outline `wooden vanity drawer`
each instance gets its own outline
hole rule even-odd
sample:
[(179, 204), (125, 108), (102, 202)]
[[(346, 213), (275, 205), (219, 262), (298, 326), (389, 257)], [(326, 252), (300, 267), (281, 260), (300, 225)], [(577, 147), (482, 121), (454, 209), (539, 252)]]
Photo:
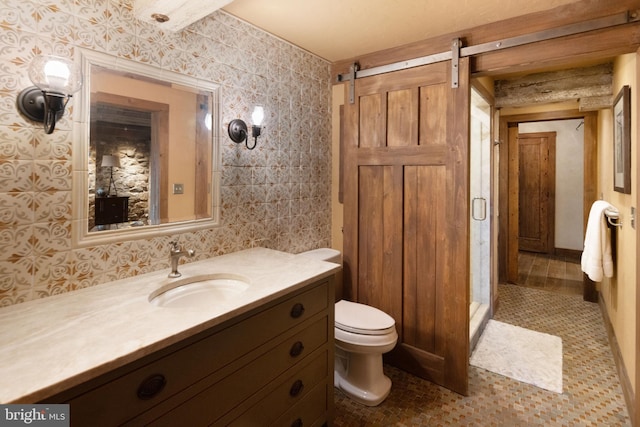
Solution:
[[(207, 388), (200, 393), (149, 425), (158, 426), (193, 425), (208, 425), (223, 416), (259, 390), (273, 381), (284, 372), (304, 360), (306, 356), (311, 354), (327, 342), (328, 336), (328, 320), (325, 316), (305, 329), (287, 339), (246, 366), (239, 366), (238, 370)], [(325, 378), (327, 372), (326, 365), (327, 355), (324, 351), (324, 372)]]
[(328, 408), (327, 395), (327, 387), (333, 387), (333, 384), (327, 385), (326, 380), (322, 383), (318, 385), (307, 395), (299, 402), (298, 402), (274, 422), (269, 424), (271, 426), (294, 427), (319, 427), (325, 424)]
[[(230, 423), (224, 420), (213, 425), (249, 426), (273, 425), (275, 420), (279, 418), (298, 403), (305, 400), (318, 384), (322, 382), (323, 388), (326, 392), (327, 364), (327, 352), (323, 352), (300, 370), (284, 380), (273, 390), (269, 391), (267, 397), (263, 399)], [(327, 406), (323, 404), (325, 399), (314, 398), (313, 400), (319, 407), (321, 414), (325, 411)]]
[[(328, 302), (326, 282), (307, 291), (288, 299), (190, 345), (181, 348), (134, 371), (126, 372), (120, 377), (67, 401), (71, 406), (71, 413), (75, 422), (82, 426), (85, 421), (97, 425), (109, 425), (120, 424), (174, 396), (186, 388), (208, 376), (216, 373), (217, 377), (222, 378), (237, 368), (252, 361), (257, 356), (250, 353), (262, 346), (260, 354), (268, 350), (275, 342), (271, 344), (275, 337), (280, 335), (326, 309)], [(325, 342), (327, 338), (327, 330), (317, 337)], [(249, 384), (255, 388), (254, 378), (248, 377)], [(262, 367), (268, 371), (274, 368), (267, 364)], [(223, 397), (229, 394), (226, 390), (222, 390)], [(325, 330), (327, 320), (323, 319)], [(160, 389), (155, 393), (155, 387)]]

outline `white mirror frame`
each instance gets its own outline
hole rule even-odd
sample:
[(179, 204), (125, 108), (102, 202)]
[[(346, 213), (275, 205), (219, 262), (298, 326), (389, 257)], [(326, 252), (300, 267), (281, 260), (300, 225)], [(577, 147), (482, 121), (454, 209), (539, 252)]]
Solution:
[[(73, 177), (72, 206), (73, 210), (72, 239), (74, 247), (85, 247), (153, 237), (161, 235), (182, 233), (220, 226), (221, 163), (220, 144), (220, 86), (210, 82), (140, 63), (89, 50), (80, 49), (76, 61), (81, 64), (84, 81), (80, 94), (74, 99), (73, 128)], [(211, 93), (213, 106), (212, 117), (212, 184), (211, 193), (212, 205), (210, 218), (199, 219), (155, 225), (148, 225), (123, 229), (88, 232), (89, 200), (88, 166), (89, 160), (91, 70), (92, 64), (116, 71), (129, 72), (155, 79), (192, 87)]]

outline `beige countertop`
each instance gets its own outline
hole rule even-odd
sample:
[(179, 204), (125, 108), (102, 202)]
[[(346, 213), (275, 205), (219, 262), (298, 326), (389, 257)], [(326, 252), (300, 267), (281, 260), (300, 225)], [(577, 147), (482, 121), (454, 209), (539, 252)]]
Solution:
[[(63, 294), (6, 307), (0, 309), (0, 403), (35, 403), (64, 390), (101, 375), (219, 324), (317, 280), (331, 275), (340, 269), (339, 265), (263, 248), (254, 248), (209, 259), (180, 265), (181, 278), (173, 279), (167, 277), (169, 269), (137, 276)], [(243, 292), (227, 298), (208, 307), (190, 308), (157, 307), (149, 302), (149, 295), (172, 282), (201, 274), (237, 274), (249, 280), (249, 288)]]

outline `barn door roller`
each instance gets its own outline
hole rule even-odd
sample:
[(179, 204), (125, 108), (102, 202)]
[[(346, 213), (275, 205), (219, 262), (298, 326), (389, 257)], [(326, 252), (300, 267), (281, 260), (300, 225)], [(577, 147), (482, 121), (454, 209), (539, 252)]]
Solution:
[(455, 39), (452, 41), (451, 50), (451, 88), (458, 88), (459, 84), (459, 61), (460, 55), (461, 39)]
[(463, 47), (460, 38), (453, 39), (450, 51), (435, 54), (362, 70), (358, 70), (358, 64), (354, 63), (349, 73), (341, 74), (336, 77), (338, 82), (350, 81), (350, 103), (355, 102), (354, 98), (355, 94), (353, 86), (355, 79), (401, 70), (448, 60), (452, 60), (452, 88), (458, 88), (458, 62), (460, 58), (508, 48), (582, 33), (640, 21), (640, 8), (608, 16), (528, 34), (467, 47)]
[(349, 101), (352, 105), (355, 101), (355, 86), (356, 74), (358, 70), (359, 67), (357, 63), (355, 63), (350, 67), (349, 80), (350, 80), (349, 87)]

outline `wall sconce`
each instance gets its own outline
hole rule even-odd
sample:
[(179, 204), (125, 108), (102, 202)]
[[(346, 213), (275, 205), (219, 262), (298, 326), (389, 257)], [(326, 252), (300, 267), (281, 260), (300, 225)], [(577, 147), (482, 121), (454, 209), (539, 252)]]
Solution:
[(29, 87), (21, 91), (17, 99), (18, 110), (26, 117), (34, 121), (44, 123), (44, 129), (47, 134), (51, 134), (55, 127), (56, 122), (64, 113), (65, 107), (72, 94), (82, 87), (82, 74), (80, 69), (74, 66), (73, 62), (64, 58), (52, 56), (36, 56), (30, 65), (28, 73), (30, 79), (35, 86)]
[(240, 119), (235, 119), (230, 122), (228, 128), (228, 132), (230, 137), (234, 142), (239, 143), (245, 142), (247, 149), (251, 150), (255, 148), (257, 143), (257, 138), (261, 133), (261, 125), (264, 118), (264, 110), (262, 106), (256, 106), (252, 114), (252, 136), (254, 139), (254, 144), (249, 147), (248, 138), (248, 132), (246, 123)]
[(114, 182), (113, 177), (113, 167), (121, 168), (119, 156), (113, 155), (103, 155), (101, 165), (103, 167), (110, 167), (110, 179), (107, 196), (112, 197), (111, 192), (111, 186), (113, 185), (114, 190), (115, 194), (113, 196), (117, 197), (117, 188)]

